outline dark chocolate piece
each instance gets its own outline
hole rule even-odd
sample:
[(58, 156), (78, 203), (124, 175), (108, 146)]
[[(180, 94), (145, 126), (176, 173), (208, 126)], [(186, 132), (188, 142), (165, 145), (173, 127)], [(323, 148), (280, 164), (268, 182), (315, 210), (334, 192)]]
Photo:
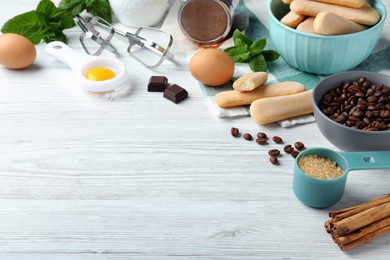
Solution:
[(165, 98), (173, 102), (174, 103), (178, 103), (188, 97), (188, 92), (183, 88), (175, 84), (173, 84), (173, 85), (167, 88), (164, 92), (164, 98)]
[(164, 92), (167, 87), (167, 78), (164, 76), (151, 76), (149, 80), (148, 87), (148, 92)]

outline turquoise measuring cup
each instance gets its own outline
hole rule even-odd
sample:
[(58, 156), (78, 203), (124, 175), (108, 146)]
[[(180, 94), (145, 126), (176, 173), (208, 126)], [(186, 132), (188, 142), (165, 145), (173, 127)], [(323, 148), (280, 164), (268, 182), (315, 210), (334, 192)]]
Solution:
[[(390, 151), (378, 151), (356, 152), (337, 152), (333, 150), (324, 148), (310, 148), (301, 152), (297, 157), (294, 164), (293, 185), (293, 190), (297, 198), (305, 204), (312, 207), (319, 208), (324, 208), (329, 207), (337, 203), (342, 197), (344, 193), (348, 172), (353, 170), (376, 169), (390, 168)], [(298, 163), (299, 158), (309, 154), (316, 154), (334, 161), (345, 171), (340, 177), (325, 180), (311, 177), (306, 174), (299, 168)]]

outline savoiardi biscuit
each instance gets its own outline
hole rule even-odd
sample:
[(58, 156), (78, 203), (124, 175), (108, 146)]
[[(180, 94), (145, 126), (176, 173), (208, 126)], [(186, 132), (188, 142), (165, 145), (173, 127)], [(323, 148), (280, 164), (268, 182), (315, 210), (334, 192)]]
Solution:
[(297, 93), (305, 91), (305, 86), (298, 82), (283, 82), (259, 87), (251, 91), (239, 91), (235, 90), (225, 91), (219, 93), (214, 97), (214, 101), (218, 106), (222, 108), (226, 108), (246, 105), (250, 105), (253, 101), (264, 98), (284, 95), (288, 95)]
[(370, 4), (366, 3), (363, 7), (359, 8), (354, 8), (323, 3), (307, 0), (295, 0), (290, 4), (290, 9), (296, 13), (302, 15), (315, 17), (318, 13), (323, 12), (331, 12), (336, 14), (348, 20), (361, 24), (370, 26), (376, 24), (380, 19), (380, 15)]
[(306, 17), (306, 16), (298, 14), (292, 11), (290, 11), (280, 20), (283, 24), (292, 28), (296, 28)]
[(366, 0), (313, 0), (313, 1), (325, 3), (337, 5), (349, 7), (355, 8), (359, 8), (363, 7), (363, 6), (366, 2)]
[(302, 92), (298, 93), (289, 95), (279, 96), (260, 99), (253, 102), (250, 107), (250, 113), (251, 117), (256, 123), (261, 124), (266, 124), (286, 119), (297, 116), (308, 114), (312, 112), (312, 90)]
[(315, 17), (309, 17), (307, 18), (297, 26), (296, 30), (299, 31), (309, 33), (315, 33), (314, 30), (313, 25)]
[(268, 79), (268, 74), (265, 72), (252, 72), (254, 73), (249, 73), (245, 75), (234, 81), (233, 85), (233, 89), (241, 91), (250, 91), (264, 84)]
[(316, 34), (327, 35), (336, 35), (353, 33), (365, 30), (367, 27), (363, 25), (355, 23), (333, 13), (327, 12), (321, 12), (315, 17), (313, 25), (313, 29)]

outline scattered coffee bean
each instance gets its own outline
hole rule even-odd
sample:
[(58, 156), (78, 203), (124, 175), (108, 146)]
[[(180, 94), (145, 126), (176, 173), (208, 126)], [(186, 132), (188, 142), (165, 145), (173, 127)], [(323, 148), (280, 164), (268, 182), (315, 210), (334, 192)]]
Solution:
[(272, 149), (268, 151), (268, 154), (271, 156), (275, 156), (275, 157), (280, 155), (280, 151), (277, 149)]
[(299, 154), (299, 152), (294, 150), (294, 151), (291, 152), (291, 156), (294, 158), (296, 158)]
[(284, 150), (286, 153), (291, 154), (293, 152), (294, 148), (292, 147), (293, 146), (289, 144), (284, 146)]
[(231, 130), (231, 135), (234, 137), (238, 137), (239, 135), (239, 129), (234, 127), (232, 127)]
[(267, 135), (265, 133), (261, 132), (259, 132), (258, 134), (257, 132), (257, 136), (258, 138), (262, 138), (267, 139)]
[(272, 140), (276, 143), (280, 144), (281, 142), (282, 144), (283, 140), (281, 137), (277, 136), (273, 136)]
[(295, 142), (294, 146), (298, 151), (302, 151), (305, 147), (305, 146), (302, 142), (298, 141), (296, 142)]
[(269, 161), (273, 164), (275, 165), (279, 163), (278, 160), (279, 159), (275, 156), (270, 156)]
[(267, 143), (267, 139), (265, 138), (257, 138), (256, 140), (256, 144), (257, 143), (262, 145)]
[(251, 141), (253, 138), (251, 134), (249, 133), (245, 133), (243, 136), (244, 139), (248, 141)]

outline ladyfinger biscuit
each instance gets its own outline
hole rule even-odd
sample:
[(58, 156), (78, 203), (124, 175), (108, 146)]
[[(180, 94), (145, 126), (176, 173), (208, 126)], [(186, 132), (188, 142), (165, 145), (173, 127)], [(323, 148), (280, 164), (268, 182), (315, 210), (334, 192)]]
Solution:
[(252, 103), (250, 107), (250, 113), (251, 117), (256, 123), (261, 124), (266, 124), (278, 121), (297, 116), (308, 114), (312, 112), (312, 90), (299, 93), (283, 96), (271, 97), (257, 100)]
[(214, 101), (219, 107), (224, 108), (233, 107), (252, 104), (251, 103), (258, 99), (269, 97), (279, 96), (284, 95), (288, 95), (305, 91), (305, 86), (298, 82), (283, 82), (281, 83), (273, 84), (266, 86), (262, 86), (255, 89), (251, 91), (244, 92), (235, 90), (228, 91), (224, 91), (219, 93), (214, 97)]
[(359, 8), (363, 7), (363, 6), (366, 2), (366, 0), (313, 0), (313, 1), (325, 3), (337, 5), (342, 6), (350, 7), (355, 8)]
[(322, 12), (318, 14), (314, 20), (313, 27), (315, 33), (323, 35), (336, 35), (353, 33), (361, 31), (367, 29), (367, 27), (353, 22), (345, 19), (337, 14), (326, 12)]
[(298, 14), (303, 15), (315, 17), (318, 13), (323, 12), (331, 12), (336, 14), (346, 19), (360, 24), (367, 25), (373, 25), (377, 23), (380, 19), (380, 15), (370, 4), (366, 3), (363, 7), (359, 8), (354, 8), (341, 6), (330, 4), (323, 3), (307, 0), (295, 0), (291, 3), (290, 8), (291, 10)]
[(245, 75), (234, 81), (233, 85), (233, 89), (240, 91), (250, 91), (262, 85), (266, 82), (268, 78), (268, 74), (265, 72), (254, 72)]
[(305, 16), (304, 15), (300, 15), (292, 11), (291, 11), (285, 15), (280, 21), (285, 25), (295, 29), (305, 18)]
[(303, 32), (315, 34), (313, 26), (314, 20), (314, 18), (313, 17), (309, 17), (307, 18), (297, 26), (296, 30)]

